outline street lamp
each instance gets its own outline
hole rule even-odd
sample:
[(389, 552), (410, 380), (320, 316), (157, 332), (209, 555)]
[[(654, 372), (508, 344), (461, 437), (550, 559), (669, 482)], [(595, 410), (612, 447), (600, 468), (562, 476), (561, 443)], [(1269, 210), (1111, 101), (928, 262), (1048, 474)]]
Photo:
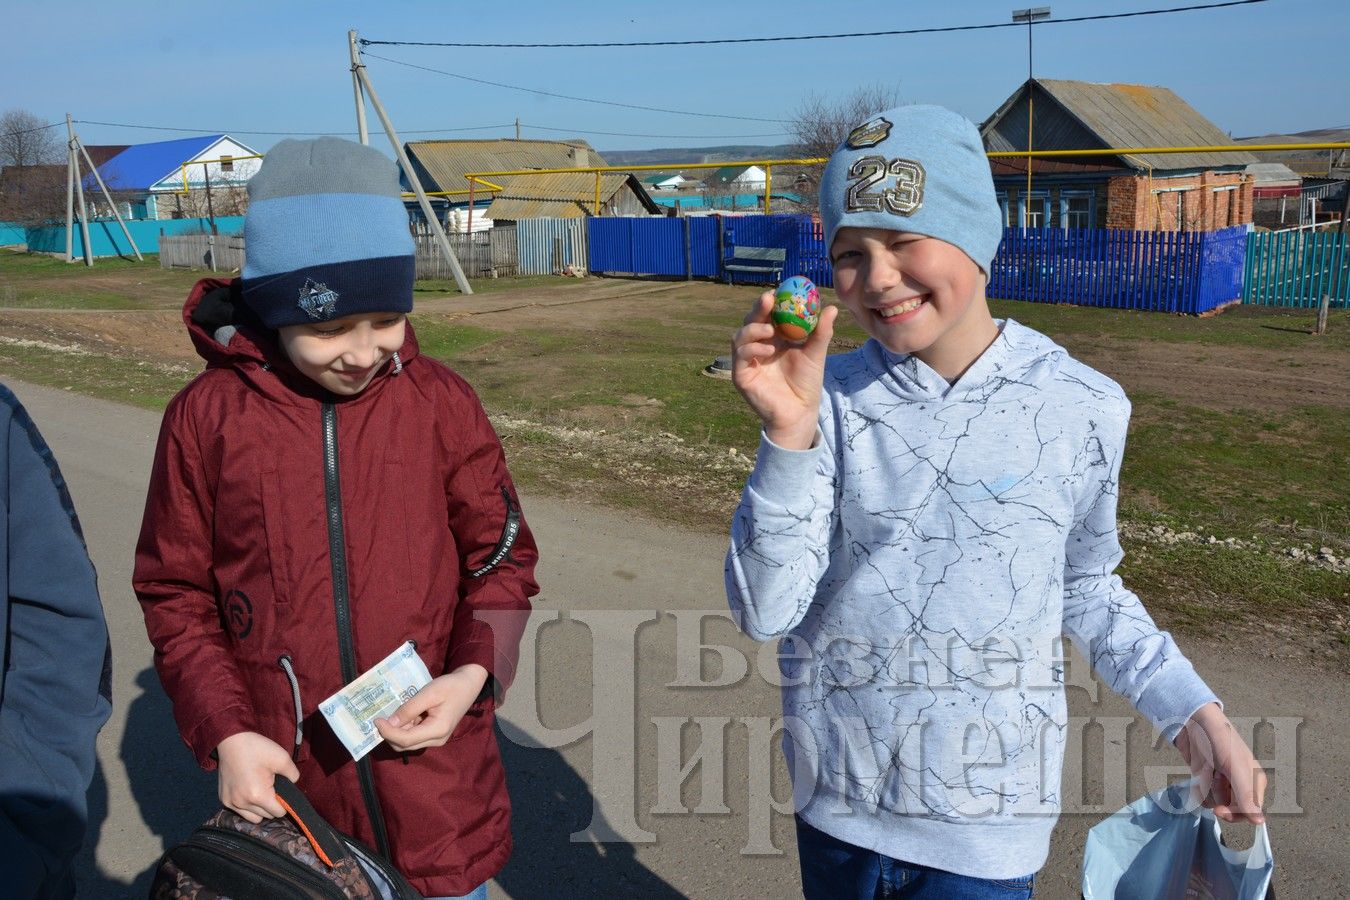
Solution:
[[(1018, 24), (1025, 23), (1028, 27), (1028, 75), (1027, 90), (1028, 112), (1028, 126), (1027, 149), (1029, 153), (1032, 149), (1032, 108), (1033, 96), (1032, 51), (1032, 26), (1034, 22), (1051, 17), (1051, 7), (1038, 7), (1012, 11), (1012, 21)], [(1022, 205), (1023, 209), (1022, 226), (1025, 230), (1029, 218), (1032, 177), (1032, 159), (1030, 155), (1026, 158), (1027, 174), (1027, 183)]]

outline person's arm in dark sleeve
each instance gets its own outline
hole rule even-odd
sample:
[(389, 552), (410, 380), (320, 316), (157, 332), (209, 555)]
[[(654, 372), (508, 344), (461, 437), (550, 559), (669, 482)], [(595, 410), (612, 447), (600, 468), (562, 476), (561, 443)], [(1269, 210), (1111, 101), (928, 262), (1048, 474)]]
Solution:
[(175, 719), (182, 737), (203, 769), (215, 770), (217, 761), (213, 755), (221, 741), (235, 734), (258, 730), (252, 704), (220, 619), (213, 573), (213, 537), (214, 499), (187, 394), (179, 394), (166, 410), (154, 459), (132, 582), (143, 612), (157, 670), (166, 694), (172, 700)]
[(451, 470), (446, 486), (449, 520), (461, 557), (460, 589), (447, 661), (447, 672), (475, 662), (490, 673), (476, 707), (491, 701), (500, 704), (515, 675), (520, 642), (530, 607), (529, 598), (539, 591), (533, 575), (539, 552), (520, 510), (519, 500), (507, 468), (503, 449), (477, 398), (467, 384), (458, 383), (465, 396), (455, 398), (457, 463)]
[(47, 886), (60, 879), (83, 840), (87, 817), (86, 794), (95, 769), (95, 739), (111, 712), (109, 639), (95, 574), (69, 493), (54, 457), (26, 411), (8, 391), (0, 388), (5, 439), (4, 493), (7, 629), (0, 629), (5, 636), (3, 691), (0, 695), (0, 858), (0, 870), (20, 879), (5, 886), (24, 896), (23, 879), (40, 870)]

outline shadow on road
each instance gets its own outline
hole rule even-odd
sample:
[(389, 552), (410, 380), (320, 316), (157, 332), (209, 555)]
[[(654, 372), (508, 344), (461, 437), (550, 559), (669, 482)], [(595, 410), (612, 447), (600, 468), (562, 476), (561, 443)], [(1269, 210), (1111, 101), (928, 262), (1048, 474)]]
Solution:
[[(153, 669), (148, 667), (137, 676), (136, 684), (142, 691), (130, 705), (120, 754), (133, 798), (146, 825), (160, 840), (162, 850), (182, 840), (219, 807), (214, 775), (202, 772), (182, 742), (172, 716), (172, 708)], [(126, 896), (146, 897), (157, 858), (143, 861), (144, 867), (130, 887), (125, 889)]]
[(589, 786), (556, 750), (521, 746), (504, 735), (499, 727), (497, 735), (507, 776), (512, 809), (513, 854), (495, 881), (513, 898), (549, 897), (558, 900), (603, 897), (681, 898), (685, 896), (637, 860), (633, 845), (621, 842), (603, 843), (571, 842), (568, 836), (591, 825), (593, 801)]

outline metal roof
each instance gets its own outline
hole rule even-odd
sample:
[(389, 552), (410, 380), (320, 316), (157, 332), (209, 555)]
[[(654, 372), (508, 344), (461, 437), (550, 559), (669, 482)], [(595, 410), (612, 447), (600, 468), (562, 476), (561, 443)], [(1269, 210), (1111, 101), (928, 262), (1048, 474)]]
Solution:
[[(595, 173), (559, 173), (536, 176), (517, 176), (502, 184), (507, 190), (498, 194), (484, 214), (490, 219), (515, 220), (543, 217), (567, 218), (592, 215), (595, 198)], [(600, 178), (600, 197), (602, 205), (610, 202), (630, 182), (640, 201), (649, 211), (656, 212), (658, 207), (650, 200), (632, 175), (620, 173), (601, 173)]]
[(156, 184), (179, 171), (181, 164), (192, 159), (227, 136), (223, 134), (210, 135), (130, 146), (98, 166), (98, 171), (110, 190), (148, 190)]
[[(449, 140), (409, 142), (404, 146), (424, 181), (423, 188), (434, 191), (447, 191), (467, 189), (465, 174), (472, 172), (600, 166), (607, 166), (606, 161), (584, 141), (565, 142), (530, 140), (494, 139), (490, 140)], [(578, 160), (578, 150), (585, 154), (585, 163)]]
[[(1217, 126), (1203, 116), (1168, 88), (1158, 86), (1096, 83), (1068, 80), (1036, 79), (1034, 84), (1107, 148), (1239, 145)], [(1119, 157), (1128, 164), (1138, 169), (1181, 170), (1241, 168), (1258, 160), (1250, 152), (1222, 153), (1136, 154)], [(1025, 96), (1029, 83), (1024, 83), (981, 127), (982, 133), (988, 131)], [(1081, 149), (1077, 147), (1043, 146), (1033, 139), (1033, 145), (1045, 149)]]

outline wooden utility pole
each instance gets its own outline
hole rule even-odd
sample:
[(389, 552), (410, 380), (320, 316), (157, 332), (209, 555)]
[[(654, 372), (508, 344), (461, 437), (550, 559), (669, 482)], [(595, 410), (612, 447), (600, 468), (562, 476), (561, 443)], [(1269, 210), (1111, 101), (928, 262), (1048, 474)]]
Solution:
[[(83, 254), (86, 266), (93, 267), (92, 250), (90, 244), (87, 209), (85, 203), (79, 167), (76, 139), (71, 115), (67, 113), (66, 117), (68, 132), (68, 142), (70, 150), (70, 162), (79, 212), (83, 245)], [(68, 246), (72, 238), (68, 229)], [(73, 261), (72, 253), (67, 261)]]
[(355, 99), (359, 142), (364, 145), (369, 144), (366, 114), (361, 82), (358, 71), (364, 67), (360, 61), (357, 38), (357, 31), (353, 29), (348, 31), (349, 51)]
[(472, 289), (422, 186), (416, 172), (412, 167), (392, 122), (371, 83), (365, 67), (361, 66), (354, 70), (360, 84), (381, 122), (402, 168), (417, 197), (421, 209), (450, 268), (460, 292), (464, 294), (473, 294)]

